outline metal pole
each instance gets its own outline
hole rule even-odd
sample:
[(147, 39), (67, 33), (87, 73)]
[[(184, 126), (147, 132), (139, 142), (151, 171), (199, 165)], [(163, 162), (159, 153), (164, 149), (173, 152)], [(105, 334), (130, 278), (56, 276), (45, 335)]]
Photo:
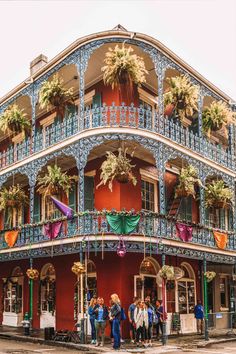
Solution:
[(207, 280), (205, 274), (207, 270), (207, 264), (206, 259), (204, 256), (203, 265), (203, 269), (204, 289), (203, 287), (204, 293), (204, 310), (205, 324), (204, 337), (207, 342), (209, 339), (208, 322), (208, 309), (207, 286)]
[[(81, 334), (80, 332), (81, 339), (81, 343), (84, 344), (85, 342), (85, 336), (84, 319), (84, 297), (83, 280), (83, 274), (81, 274), (80, 277), (80, 299), (81, 315), (80, 326)], [(83, 253), (82, 242), (80, 242), (80, 262), (83, 263)], [(78, 294), (79, 296), (79, 292), (78, 290)]]
[[(33, 279), (29, 279), (29, 288), (30, 298), (30, 302), (29, 315), (31, 327), (32, 329), (33, 319)], [(33, 266), (33, 258), (30, 258), (30, 267), (32, 270)]]
[[(167, 335), (166, 326), (166, 321), (165, 317), (166, 309), (166, 296), (165, 298), (166, 290), (166, 281), (164, 278), (162, 281), (162, 297), (163, 315), (163, 331), (162, 340), (162, 344), (165, 345), (167, 344), (167, 339), (168, 339)], [(165, 264), (166, 257), (165, 254), (162, 254), (162, 266), (166, 265)]]

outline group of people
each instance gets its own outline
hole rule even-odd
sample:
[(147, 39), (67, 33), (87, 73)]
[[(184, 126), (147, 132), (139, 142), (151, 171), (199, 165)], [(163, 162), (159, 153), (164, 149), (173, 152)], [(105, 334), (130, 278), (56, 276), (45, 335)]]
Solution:
[[(130, 335), (131, 343), (135, 343), (139, 346), (152, 346), (153, 329), (155, 326), (157, 339), (159, 339), (160, 330), (163, 335), (163, 324), (164, 316), (162, 302), (157, 300), (155, 306), (151, 303), (150, 296), (146, 296), (145, 301), (143, 301), (137, 297), (134, 297), (133, 302), (129, 307), (128, 312), (128, 318), (130, 325)], [(111, 338), (113, 343), (113, 347), (116, 351), (120, 348), (121, 340), (121, 322), (125, 320), (126, 318), (125, 312), (121, 305), (119, 298), (117, 294), (112, 294), (110, 301), (110, 307), (105, 306), (103, 297), (92, 297), (88, 311), (90, 317), (92, 344), (99, 346), (104, 346), (105, 330), (108, 321), (110, 322), (111, 332)]]

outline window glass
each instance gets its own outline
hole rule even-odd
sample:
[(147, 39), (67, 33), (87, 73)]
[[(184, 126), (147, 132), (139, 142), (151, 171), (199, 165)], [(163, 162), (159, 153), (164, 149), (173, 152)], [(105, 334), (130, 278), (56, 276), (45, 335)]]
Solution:
[(142, 196), (142, 209), (151, 211), (155, 211), (154, 198), (154, 183), (144, 180), (142, 180), (142, 186), (141, 190)]
[(185, 197), (181, 199), (181, 201), (178, 216), (179, 219), (189, 221), (191, 222), (192, 220), (192, 198), (190, 195), (189, 197)]
[(223, 307), (227, 307), (226, 300), (226, 278), (220, 278), (220, 306)]
[(143, 120), (144, 128), (150, 128), (152, 125), (152, 106), (146, 102), (140, 99), (139, 101), (139, 105), (142, 106), (143, 110)]
[(184, 314), (193, 313), (195, 304), (195, 288), (194, 281), (192, 280), (188, 280), (184, 281), (179, 281), (178, 284), (178, 295), (179, 309), (179, 313)]

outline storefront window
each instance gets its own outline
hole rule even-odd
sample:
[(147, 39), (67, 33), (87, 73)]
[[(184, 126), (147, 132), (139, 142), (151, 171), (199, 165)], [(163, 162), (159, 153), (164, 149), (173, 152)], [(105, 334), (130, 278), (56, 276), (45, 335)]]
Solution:
[(179, 313), (182, 314), (186, 314), (193, 313), (194, 311), (194, 307), (196, 302), (194, 273), (192, 268), (189, 264), (185, 263), (181, 265), (181, 267), (184, 272), (184, 276), (176, 283), (178, 284), (177, 291), (178, 303)]
[(4, 312), (14, 313), (18, 313), (17, 314), (22, 312), (22, 302), (23, 280), (23, 275), (21, 270), (18, 266), (12, 273), (11, 277), (7, 278), (4, 278)]
[(220, 278), (220, 301), (221, 307), (225, 308), (226, 306), (227, 308), (226, 297), (226, 278), (222, 278), (224, 277)]
[(41, 274), (40, 287), (39, 291), (40, 291), (40, 299), (41, 309), (39, 309), (43, 312), (48, 312), (54, 314), (55, 310), (56, 285), (56, 281), (55, 270), (53, 266), (54, 265), (49, 264), (45, 266), (44, 267)]

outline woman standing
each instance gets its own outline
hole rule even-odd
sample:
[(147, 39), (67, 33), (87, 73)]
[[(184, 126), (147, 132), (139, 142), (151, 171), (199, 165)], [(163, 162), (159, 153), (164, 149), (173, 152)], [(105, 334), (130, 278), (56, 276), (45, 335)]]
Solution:
[[(100, 297), (97, 300), (97, 305), (95, 305), (93, 312), (93, 313), (95, 316), (96, 339), (96, 346), (104, 346), (104, 338), (105, 334), (106, 320), (108, 319), (109, 315), (107, 307), (104, 304), (104, 299)], [(99, 340), (100, 338), (100, 342)]]
[(146, 333), (148, 329), (148, 313), (144, 301), (139, 301), (136, 308), (135, 307), (134, 315), (134, 319), (136, 330), (136, 340), (137, 346), (139, 346), (140, 336), (141, 338), (141, 342), (144, 347), (145, 347), (145, 341)]
[(113, 349), (118, 350), (119, 350), (120, 346), (120, 327), (121, 313), (121, 309), (120, 300), (117, 294), (113, 294), (112, 296), (111, 294), (111, 306), (112, 304), (110, 311), (110, 320), (112, 320), (112, 331), (114, 340), (113, 345)]
[(154, 310), (153, 306), (149, 303), (146, 303), (148, 316), (148, 328), (146, 332), (146, 336), (147, 344), (148, 346), (152, 346), (152, 334), (153, 326), (154, 314)]
[(88, 313), (90, 317), (91, 333), (91, 344), (96, 344), (96, 337), (95, 320), (95, 314), (93, 312), (94, 308), (97, 303), (97, 298), (93, 297), (90, 301), (90, 304), (88, 309)]

